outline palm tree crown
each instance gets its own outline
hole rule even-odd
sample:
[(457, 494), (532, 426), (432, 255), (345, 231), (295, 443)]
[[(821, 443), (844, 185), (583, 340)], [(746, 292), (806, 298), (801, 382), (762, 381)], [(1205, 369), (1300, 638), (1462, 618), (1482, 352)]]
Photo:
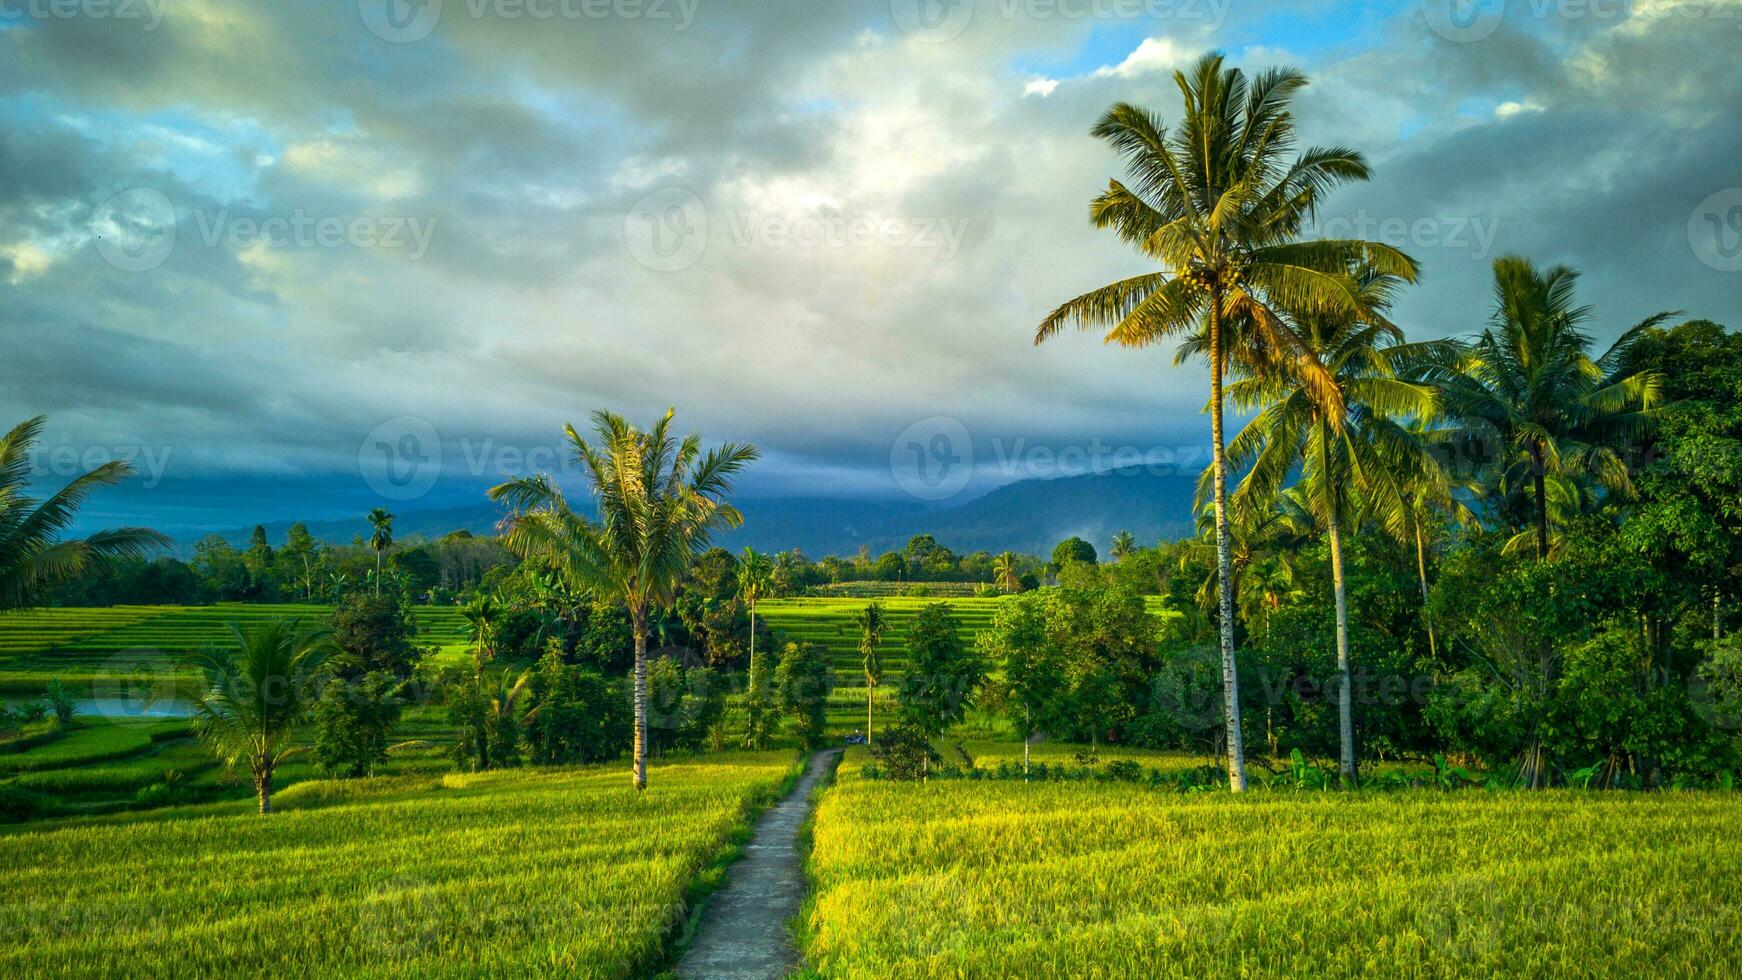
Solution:
[(45, 500), (37, 500), (27, 495), (34, 447), (46, 421), (42, 416), (21, 423), (0, 438), (0, 611), (25, 608), (35, 603), (46, 588), (76, 577), (97, 561), (141, 557), (172, 542), (166, 537), (146, 528), (124, 527), (101, 531), (80, 539), (59, 540), (57, 536), (71, 524), (82, 502), (96, 488), (117, 483), (135, 473), (129, 464), (113, 460), (81, 476)]
[[(1644, 332), (1675, 314), (1659, 313), (1625, 331), (1603, 355), (1592, 356), (1593, 338), (1583, 329), (1593, 313), (1575, 302), (1576, 271), (1562, 265), (1540, 270), (1521, 256), (1503, 256), (1494, 263), (1496, 307), (1489, 326), (1475, 341), (1436, 361), (1421, 376), (1442, 386), (1447, 413), (1458, 421), (1458, 434), (1466, 443), (1463, 455), (1481, 462), (1500, 500), (1519, 500), (1528, 492), (1539, 559), (1551, 553), (1551, 484), (1561, 480), (1592, 480), (1609, 491), (1626, 492), (1632, 489), (1627, 467), (1618, 450), (1650, 429), (1662, 382), (1655, 372), (1626, 373), (1623, 367), (1630, 350)], [(1527, 530), (1514, 540), (1514, 546), (1529, 539)]]

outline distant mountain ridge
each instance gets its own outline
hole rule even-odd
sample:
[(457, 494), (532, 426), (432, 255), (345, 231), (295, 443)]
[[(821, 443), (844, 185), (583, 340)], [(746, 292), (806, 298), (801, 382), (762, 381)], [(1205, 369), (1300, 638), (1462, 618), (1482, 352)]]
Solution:
[[(852, 555), (863, 545), (875, 553), (901, 548), (914, 534), (929, 533), (957, 553), (1012, 550), (1033, 555), (1048, 555), (1059, 540), (1078, 535), (1105, 554), (1114, 533), (1128, 529), (1141, 545), (1191, 534), (1194, 478), (1133, 469), (1070, 477), (1017, 481), (960, 504), (930, 505), (912, 501), (829, 498), (748, 498), (735, 501), (745, 516), (745, 526), (721, 536), (718, 543), (735, 551), (746, 546), (767, 552), (798, 548), (814, 559), (827, 554)], [(493, 533), (503, 511), (494, 504), (396, 513), (395, 538), (436, 538), (461, 528), (479, 536)], [(368, 522), (360, 515), (354, 519), (305, 522), (314, 538), (342, 544), (369, 536)], [(269, 542), (280, 544), (293, 522), (264, 523)], [(245, 547), (252, 526), (219, 532), (228, 542)], [(191, 554), (192, 540), (182, 542), (179, 551)]]

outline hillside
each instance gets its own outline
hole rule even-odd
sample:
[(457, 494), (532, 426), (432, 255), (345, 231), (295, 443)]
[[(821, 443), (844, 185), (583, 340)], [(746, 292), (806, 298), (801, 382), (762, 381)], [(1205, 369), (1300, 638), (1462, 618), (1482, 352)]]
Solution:
[[(812, 557), (853, 554), (863, 545), (875, 553), (897, 549), (916, 534), (929, 533), (956, 552), (1013, 550), (1043, 556), (1060, 540), (1075, 534), (1105, 550), (1113, 533), (1129, 529), (1141, 544), (1190, 533), (1194, 479), (1132, 470), (1071, 477), (1018, 481), (957, 505), (937, 507), (906, 500), (875, 500), (836, 498), (753, 498), (736, 501), (747, 519), (743, 528), (722, 536), (719, 543), (735, 551), (746, 546), (769, 551), (799, 548)], [(479, 534), (491, 533), (502, 512), (493, 505), (481, 502), (478, 506), (398, 513), (394, 527), (397, 538), (436, 537), (460, 528)], [(361, 513), (355, 519), (307, 522), (311, 533), (321, 541), (348, 542), (369, 532)], [(291, 522), (265, 524), (269, 541), (282, 542)], [(231, 543), (245, 546), (251, 526), (220, 532)], [(178, 552), (191, 555), (193, 539), (178, 542)]]

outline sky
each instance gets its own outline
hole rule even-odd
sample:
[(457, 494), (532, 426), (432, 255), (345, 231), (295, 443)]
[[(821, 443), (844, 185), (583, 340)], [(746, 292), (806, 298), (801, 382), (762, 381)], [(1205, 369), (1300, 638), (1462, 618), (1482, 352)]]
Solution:
[(106, 457), (132, 458), (141, 476), (91, 503), (86, 521), (191, 528), (465, 505), (502, 477), (563, 468), (562, 426), (606, 406), (645, 424), (675, 405), (681, 430), (757, 444), (764, 457), (742, 482), (744, 494), (960, 500), (1001, 483), (1121, 464), (1192, 465), (1207, 441), (1205, 372), (1162, 349), (1123, 351), (1085, 333), (1033, 347), (1033, 327), (1058, 302), (1146, 267), (1087, 218), (1088, 202), (1120, 168), (1088, 130), (1118, 100), (1178, 114), (1172, 71), (1215, 49), (1249, 72), (1288, 63), (1312, 77), (1296, 108), (1304, 144), (1353, 146), (1369, 158), (1375, 177), (1325, 200), (1315, 233), (1379, 238), (1419, 258), (1424, 275), (1394, 311), (1412, 338), (1470, 334), (1488, 317), (1490, 263), (1508, 251), (1578, 268), (1600, 339), (1662, 309), (1742, 324), (1742, 0), (1429, 0), (1362, 3), (1235, 0), (412, 0), (0, 0), (0, 419), (50, 418), (35, 473), (46, 486)]

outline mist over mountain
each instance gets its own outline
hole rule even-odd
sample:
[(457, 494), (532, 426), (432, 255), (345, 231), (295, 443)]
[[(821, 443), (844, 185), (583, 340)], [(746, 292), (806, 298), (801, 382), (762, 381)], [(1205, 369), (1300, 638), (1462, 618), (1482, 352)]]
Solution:
[[(875, 553), (898, 549), (916, 534), (929, 533), (956, 552), (1011, 550), (1046, 556), (1057, 542), (1072, 535), (1084, 538), (1104, 553), (1113, 534), (1128, 529), (1142, 545), (1191, 533), (1193, 479), (1176, 475), (1157, 475), (1138, 469), (1059, 478), (1017, 481), (960, 504), (928, 504), (915, 501), (826, 498), (747, 498), (734, 501), (746, 517), (744, 526), (719, 537), (719, 544), (735, 551), (747, 546), (763, 552), (797, 548), (814, 558), (829, 554), (851, 555), (863, 546)], [(394, 526), (396, 539), (433, 538), (462, 529), (478, 535), (492, 534), (503, 512), (493, 503), (397, 513)], [(316, 539), (343, 544), (369, 535), (367, 522), (360, 513), (356, 518), (305, 522)], [(293, 521), (264, 523), (269, 541), (281, 543)], [(234, 545), (245, 546), (253, 526), (218, 532)], [(177, 553), (191, 555), (194, 538), (179, 541)]]

